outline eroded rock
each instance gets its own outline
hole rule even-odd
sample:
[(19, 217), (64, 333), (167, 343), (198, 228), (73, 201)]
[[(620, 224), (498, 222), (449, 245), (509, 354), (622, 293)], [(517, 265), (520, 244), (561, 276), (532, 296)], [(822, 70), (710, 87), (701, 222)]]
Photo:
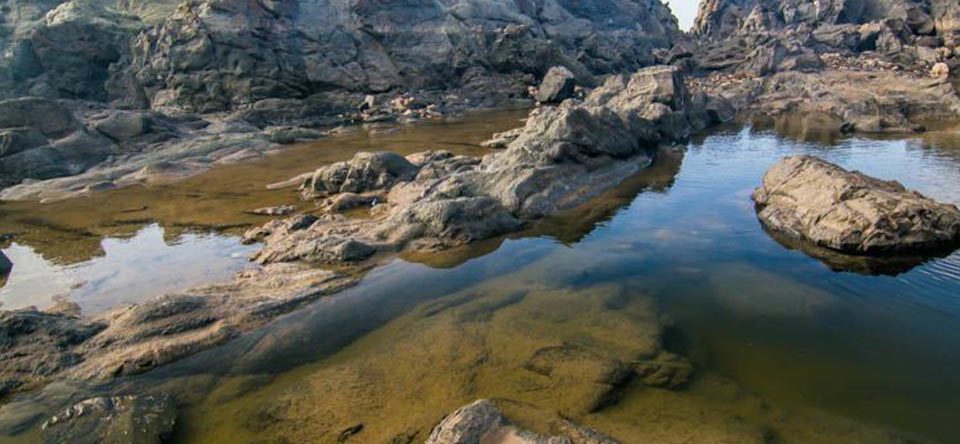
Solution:
[(786, 158), (775, 165), (765, 174), (762, 185), (752, 194), (758, 209), (758, 216), (767, 228), (797, 238), (806, 240), (820, 246), (850, 254), (887, 254), (952, 250), (960, 243), (960, 212), (955, 205), (936, 202), (914, 191), (909, 191), (897, 182), (879, 180), (858, 172), (850, 172), (838, 166), (811, 156), (794, 156)]

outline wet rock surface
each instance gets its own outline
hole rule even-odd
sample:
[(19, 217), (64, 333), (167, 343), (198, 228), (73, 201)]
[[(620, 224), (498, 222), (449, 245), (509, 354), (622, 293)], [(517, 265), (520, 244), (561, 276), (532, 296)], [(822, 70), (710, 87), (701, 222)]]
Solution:
[(768, 229), (811, 242), (819, 246), (851, 254), (886, 254), (953, 251), (960, 242), (960, 211), (955, 205), (940, 203), (905, 188), (897, 182), (879, 180), (860, 173), (847, 171), (835, 165), (811, 156), (796, 156), (786, 158), (771, 168), (764, 176), (762, 185), (753, 194), (758, 210), (758, 216)]
[(135, 395), (91, 398), (80, 402), (48, 420), (42, 425), (44, 441), (50, 443), (100, 444), (160, 444), (167, 441), (172, 434), (176, 422), (177, 412), (172, 398), (164, 393), (155, 395)]

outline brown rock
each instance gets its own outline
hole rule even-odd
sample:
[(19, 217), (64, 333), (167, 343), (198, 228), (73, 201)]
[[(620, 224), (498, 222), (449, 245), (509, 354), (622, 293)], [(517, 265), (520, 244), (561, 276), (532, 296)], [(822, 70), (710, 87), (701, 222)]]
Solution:
[(850, 172), (838, 166), (812, 156), (791, 156), (774, 165), (765, 175), (762, 184), (753, 195), (760, 219), (768, 229), (793, 237), (807, 240), (820, 246), (852, 254), (873, 254), (939, 251), (954, 249), (960, 241), (960, 212), (955, 205), (939, 203), (916, 192), (907, 190), (898, 182), (878, 180), (858, 172)]

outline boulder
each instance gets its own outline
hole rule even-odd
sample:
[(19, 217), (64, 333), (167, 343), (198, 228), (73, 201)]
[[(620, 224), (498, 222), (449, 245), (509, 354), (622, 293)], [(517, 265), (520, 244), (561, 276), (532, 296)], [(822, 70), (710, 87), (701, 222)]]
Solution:
[(881, 254), (902, 254), (914, 252), (940, 252), (955, 249), (960, 241), (960, 211), (955, 205), (936, 202), (914, 191), (907, 190), (900, 183), (873, 178), (858, 172), (852, 172), (813, 156), (792, 156), (784, 159), (768, 170), (761, 185), (753, 194), (761, 222), (772, 231), (811, 242), (819, 246), (850, 254), (876, 255)]
[(48, 443), (97, 444), (162, 444), (172, 434), (177, 414), (173, 399), (164, 393), (155, 395), (133, 395), (91, 398), (80, 402), (46, 421), (42, 426), (44, 441)]
[(550, 68), (539, 87), (535, 99), (540, 103), (559, 103), (569, 98), (573, 97), (576, 85), (575, 74), (568, 69), (561, 66)]
[(118, 142), (127, 141), (150, 132), (152, 128), (152, 123), (150, 118), (146, 113), (130, 111), (114, 111), (107, 117), (95, 123), (94, 128), (101, 133), (113, 140)]

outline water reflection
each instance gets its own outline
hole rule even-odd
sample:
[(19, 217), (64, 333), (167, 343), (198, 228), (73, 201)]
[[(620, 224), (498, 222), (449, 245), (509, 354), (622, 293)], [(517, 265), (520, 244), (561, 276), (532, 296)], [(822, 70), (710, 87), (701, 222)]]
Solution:
[(577, 404), (580, 392), (558, 393), (523, 366), (531, 343), (590, 345), (597, 353), (636, 345), (639, 330), (650, 325), (649, 304), (659, 306), (665, 344), (694, 360), (698, 371), (688, 386), (678, 391), (633, 387), (615, 405), (576, 418), (622, 438), (624, 442), (703, 442), (860, 443), (956, 441), (954, 413), (960, 409), (960, 299), (960, 253), (911, 265), (911, 270), (884, 276), (835, 271), (804, 251), (790, 250), (762, 230), (749, 197), (765, 170), (788, 154), (812, 154), (877, 177), (897, 180), (941, 201), (960, 202), (960, 161), (948, 137), (899, 140), (850, 138), (811, 143), (753, 129), (720, 131), (690, 145), (683, 156), (665, 152), (649, 170), (582, 207), (539, 223), (526, 232), (430, 257), (405, 256), (371, 272), (362, 284), (277, 320), (265, 328), (150, 373), (97, 386), (61, 383), (0, 408), (0, 430), (33, 433), (44, 414), (92, 393), (135, 393), (160, 389), (174, 395), (182, 407), (176, 442), (219, 442), (306, 441), (304, 434), (364, 421), (368, 440), (425, 427), (464, 400), (496, 395), (536, 402), (535, 395), (566, 409)]
[(5, 285), (0, 291), (0, 299), (5, 309), (16, 309), (31, 306), (44, 308), (52, 304), (55, 298), (64, 298), (79, 304), (84, 314), (95, 315), (109, 309), (208, 283), (230, 279), (238, 271), (249, 266), (248, 257), (256, 248), (240, 245), (236, 238), (208, 233), (196, 233), (166, 230), (153, 223), (128, 237), (106, 238), (99, 242), (100, 256), (87, 261), (65, 266), (49, 261), (30, 247), (15, 242), (2, 251), (16, 264)]

